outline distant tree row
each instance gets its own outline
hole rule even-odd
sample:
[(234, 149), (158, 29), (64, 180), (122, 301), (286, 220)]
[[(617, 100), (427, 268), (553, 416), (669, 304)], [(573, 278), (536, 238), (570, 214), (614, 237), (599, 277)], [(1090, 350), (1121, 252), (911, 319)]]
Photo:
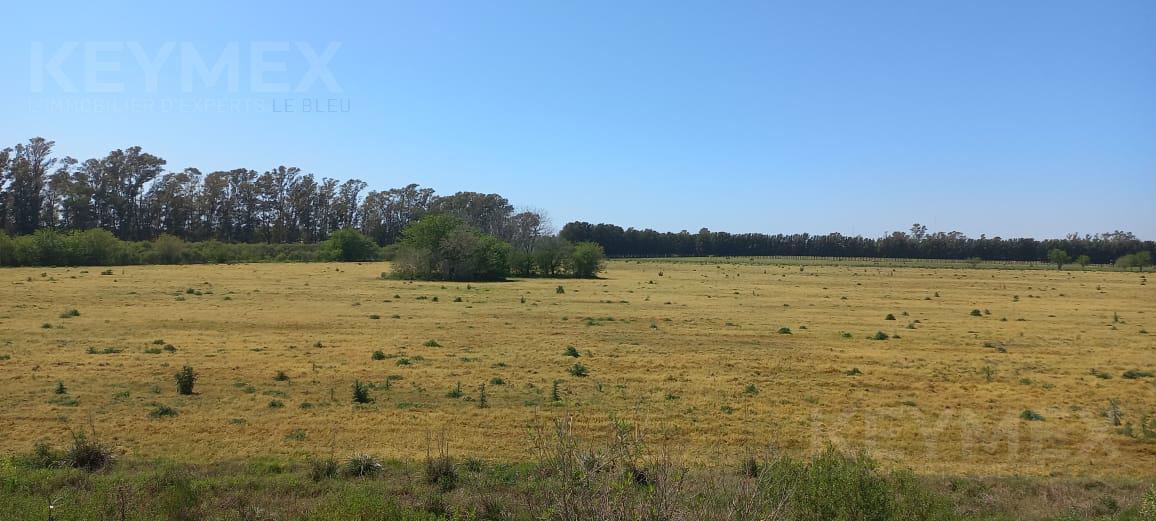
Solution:
[(354, 228), (381, 245), (397, 242), (403, 227), (427, 214), (442, 213), (458, 217), (473, 228), (523, 248), (529, 248), (535, 240), (548, 232), (548, 224), (540, 213), (529, 211), (518, 212), (502, 195), (463, 192), (441, 197), (431, 189), (412, 184), (399, 188), (365, 192), (368, 184), (359, 180), (319, 179), (294, 167), (280, 166), (261, 172), (244, 168), (204, 173), (195, 168), (166, 172), (166, 161), (137, 147), (114, 150), (103, 157), (82, 160), (54, 156), (55, 143), (39, 137), (0, 151), (0, 229), (12, 235), (27, 235), (41, 229), (68, 231), (102, 228), (124, 241), (149, 240), (167, 234), (189, 241), (211, 240), (246, 243), (315, 243), (344, 228)]
[[(322, 242), (339, 230), (350, 229), (368, 237), (378, 246), (401, 241), (404, 228), (426, 216), (448, 214), (476, 233), (510, 244), (509, 263), (513, 272), (552, 275), (583, 268), (561, 262), (560, 242), (549, 241), (550, 225), (540, 212), (518, 211), (501, 195), (466, 192), (443, 196), (414, 184), (392, 189), (368, 191), (365, 181), (318, 178), (295, 167), (280, 166), (260, 172), (243, 168), (203, 173), (194, 167), (168, 172), (165, 160), (135, 146), (83, 161), (54, 155), (55, 143), (39, 137), (0, 151), (0, 232), (13, 236), (0, 243), (0, 265), (47, 264), (60, 240), (81, 241), (90, 238), (76, 232), (100, 229), (123, 241), (140, 242), (166, 236), (189, 242), (209, 242), (214, 251), (226, 251), (220, 244), (312, 244)], [(562, 228), (559, 239), (573, 243), (596, 243), (611, 257), (676, 256), (765, 256), (769, 255), (1046, 261), (1051, 250), (1058, 249), (1094, 264), (1111, 263), (1136, 253), (1156, 250), (1156, 244), (1122, 231), (1054, 239), (968, 237), (958, 232), (932, 233), (917, 223), (909, 232), (895, 232), (880, 238), (841, 235), (734, 234), (708, 231), (671, 233), (573, 221)], [(277, 250), (269, 248), (234, 248), (244, 258)], [(148, 262), (139, 255), (152, 246), (134, 247), (125, 258)], [(591, 250), (585, 247), (574, 252), (580, 257)], [(327, 254), (314, 248), (308, 256)], [(15, 240), (40, 234), (35, 240)]]
[(676, 233), (620, 227), (612, 224), (593, 224), (585, 222), (570, 222), (561, 229), (558, 236), (571, 242), (590, 241), (602, 245), (609, 257), (716, 256), (800, 256), (945, 259), (978, 259), (998, 261), (1045, 261), (1051, 249), (1059, 249), (1077, 257), (1086, 256), (1089, 263), (1111, 263), (1126, 255), (1156, 250), (1156, 242), (1140, 240), (1130, 233), (1121, 231), (1083, 236), (1072, 234), (1062, 239), (1052, 239), (968, 237), (959, 232), (928, 233), (927, 228), (919, 224), (913, 225), (910, 232), (895, 232), (880, 238), (848, 236), (837, 233), (822, 235), (799, 234), (785, 235), (781, 234), (771, 235), (757, 233), (735, 234), (711, 231), (705, 228), (694, 234), (684, 231)]

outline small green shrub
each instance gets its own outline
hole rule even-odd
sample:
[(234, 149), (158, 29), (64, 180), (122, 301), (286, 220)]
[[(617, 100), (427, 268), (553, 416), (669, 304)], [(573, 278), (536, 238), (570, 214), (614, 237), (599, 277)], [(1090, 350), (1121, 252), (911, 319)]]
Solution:
[(375, 350), (372, 354), (371, 358), (376, 361), (385, 360), (386, 356), (384, 352), (380, 350)]
[(66, 319), (80, 316), (80, 312), (76, 309), (71, 309), (59, 314), (60, 318)]
[(1123, 373), (1122, 377), (1126, 379), (1131, 379), (1148, 378), (1153, 376), (1153, 373), (1149, 371), (1133, 370), (1128, 370)]
[(383, 469), (382, 463), (376, 458), (367, 454), (356, 454), (344, 463), (343, 474), (350, 477), (369, 477), (379, 475)]
[(587, 367), (580, 363), (576, 363), (570, 367), (568, 371), (572, 376), (579, 377), (584, 377), (588, 376), (589, 372)]
[(429, 340), (422, 344), (426, 347), (441, 347), (441, 343), (440, 345), (436, 340)]
[(148, 415), (150, 418), (157, 419), (170, 417), (174, 417), (178, 415), (178, 411), (170, 406), (159, 404), (155, 404), (154, 408)]
[(877, 331), (871, 338), (872, 340), (883, 341), (887, 340), (891, 337), (883, 331)]
[(580, 357), (580, 354), (575, 346), (568, 346), (566, 349), (564, 354), (567, 356), (573, 357), (575, 358)]
[(273, 379), (280, 382), (289, 381), (290, 377), (282, 370), (278, 370), (275, 375)]
[(464, 393), (463, 393), (460, 382), (455, 385), (455, 387), (448, 392), (446, 396), (449, 398), (454, 398), (454, 399), (462, 397)]
[(359, 380), (355, 380), (352, 386), (352, 398), (354, 403), (361, 404), (373, 403), (373, 399), (369, 393), (369, 387)]
[(894, 314), (889, 313), (885, 316), (885, 320), (893, 321), (897, 319), (896, 318)]
[(780, 327), (777, 332), (780, 334), (784, 335), (788, 335), (792, 334), (791, 328), (787, 327)]
[(74, 432), (72, 444), (65, 453), (63, 462), (68, 466), (92, 472), (102, 469), (112, 464), (114, 457), (112, 450), (98, 440), (90, 439), (82, 432)]
[(339, 464), (335, 459), (329, 458), (323, 459), (311, 459), (309, 462), (309, 475), (311, 480), (317, 482), (336, 477), (339, 472)]
[(1030, 409), (1026, 409), (1020, 413), (1020, 418), (1027, 421), (1044, 421), (1044, 417), (1038, 413)]
[(193, 394), (194, 385), (197, 378), (197, 374), (191, 367), (186, 365), (180, 371), (175, 374), (175, 378), (178, 388), (178, 393), (182, 395), (189, 395)]
[(758, 478), (761, 470), (761, 466), (758, 460), (753, 456), (749, 456), (743, 460), (740, 469), (740, 474), (747, 478)]
[(425, 461), (425, 480), (428, 484), (437, 486), (443, 492), (448, 492), (452, 490), (456, 487), (459, 478), (453, 459), (443, 452), (442, 454), (436, 457), (428, 455)]
[(983, 315), (982, 311), (978, 309), (972, 309), (970, 313), (971, 316), (979, 317)]

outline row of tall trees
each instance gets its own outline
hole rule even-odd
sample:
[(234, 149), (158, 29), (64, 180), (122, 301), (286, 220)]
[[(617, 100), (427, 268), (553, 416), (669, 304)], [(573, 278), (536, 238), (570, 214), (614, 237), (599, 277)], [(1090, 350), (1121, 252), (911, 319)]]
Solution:
[(799, 234), (785, 235), (770, 235), (757, 233), (737, 234), (714, 232), (704, 228), (694, 234), (684, 231), (676, 233), (626, 228), (610, 224), (593, 224), (585, 222), (570, 222), (563, 227), (558, 236), (572, 242), (590, 241), (601, 244), (610, 257), (697, 256), (790, 256), (955, 259), (977, 258), (1004, 261), (1039, 261), (1047, 259), (1049, 250), (1060, 249), (1076, 256), (1085, 255), (1094, 263), (1110, 263), (1123, 256), (1142, 251), (1156, 251), (1156, 243), (1140, 240), (1131, 233), (1119, 231), (1083, 236), (1072, 234), (1062, 239), (1046, 239), (985, 237), (971, 238), (959, 232), (943, 232), (929, 233), (925, 226), (915, 223), (909, 232), (895, 232), (880, 238), (848, 236), (837, 233), (822, 235)]
[[(165, 160), (135, 147), (114, 150), (102, 157), (83, 160), (56, 156), (54, 142), (39, 137), (0, 151), (0, 230), (12, 235), (28, 235), (43, 229), (62, 232), (102, 229), (125, 241), (151, 240), (164, 234), (194, 242), (213, 240), (224, 243), (309, 244), (323, 241), (339, 229), (354, 229), (381, 245), (398, 243), (406, 226), (428, 215), (451, 215), (473, 230), (511, 244), (516, 267), (530, 261), (548, 273), (557, 268), (549, 256), (559, 256), (554, 244), (540, 240), (550, 234), (549, 223), (540, 212), (515, 210), (508, 200), (497, 194), (462, 192), (444, 196), (414, 184), (386, 190), (370, 190), (365, 181), (318, 178), (295, 167), (281, 166), (260, 172), (243, 168), (205, 173), (193, 167), (171, 172)], [(561, 230), (560, 237), (572, 243), (591, 242), (601, 245), (608, 256), (763, 256), (770, 255), (1039, 261), (1055, 248), (1106, 264), (1131, 253), (1156, 250), (1156, 245), (1123, 231), (1052, 239), (968, 237), (958, 232), (929, 232), (925, 226), (914, 224), (909, 232), (896, 232), (877, 238), (831, 234), (734, 234), (708, 231), (672, 233), (574, 221)]]
[(102, 228), (127, 241), (147, 240), (166, 234), (190, 241), (212, 240), (247, 243), (314, 243), (343, 228), (355, 228), (381, 245), (397, 242), (403, 227), (425, 215), (437, 213), (451, 214), (481, 232), (501, 238), (516, 247), (529, 248), (540, 237), (548, 233), (548, 223), (539, 212), (518, 211), (501, 195), (464, 192), (439, 197), (433, 190), (412, 184), (399, 188), (369, 191), (364, 181), (318, 178), (295, 167), (280, 166), (260, 172), (243, 168), (205, 173), (193, 167), (168, 172), (165, 160), (135, 147), (113, 150), (103, 157), (82, 160), (54, 156), (55, 142), (38, 137), (0, 151), (0, 229), (14, 235), (26, 235), (41, 229), (68, 231)]

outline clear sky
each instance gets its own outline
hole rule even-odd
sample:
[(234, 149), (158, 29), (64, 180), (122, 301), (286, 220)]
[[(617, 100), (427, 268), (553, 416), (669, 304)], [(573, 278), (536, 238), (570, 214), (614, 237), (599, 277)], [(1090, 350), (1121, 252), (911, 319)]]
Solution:
[[(546, 209), (557, 226), (576, 219), (658, 229), (877, 234), (923, 222), (934, 231), (958, 230), (972, 235), (1049, 237), (1123, 229), (1156, 240), (1156, 1), (965, 1), (855, 2), (530, 1), (298, 2), (233, 2), (21, 2), (5, 6), (6, 29), (0, 32), (0, 142), (7, 146), (37, 135), (56, 140), (59, 152), (84, 159), (136, 144), (168, 160), (170, 169), (265, 169), (284, 164), (332, 178), (361, 178), (377, 189), (418, 183), (444, 193), (466, 190), (502, 193), (516, 205)], [(300, 112), (314, 99), (338, 112)], [(224, 64), (215, 83), (198, 68)]]

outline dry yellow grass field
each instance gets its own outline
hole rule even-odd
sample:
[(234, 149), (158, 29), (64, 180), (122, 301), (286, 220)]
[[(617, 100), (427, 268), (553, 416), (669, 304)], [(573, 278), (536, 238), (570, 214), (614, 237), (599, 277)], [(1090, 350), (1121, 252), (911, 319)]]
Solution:
[[(38, 439), (61, 443), (70, 428), (90, 424), (129, 458), (161, 457), (185, 461), (361, 452), (403, 458), (424, 456), (428, 433), (446, 432), (454, 454), (500, 460), (528, 458), (526, 427), (567, 413), (591, 433), (602, 432), (612, 417), (634, 422), (656, 443), (697, 462), (731, 462), (746, 452), (773, 448), (802, 454), (827, 444), (866, 448), (887, 465), (911, 467), (921, 473), (1110, 476), (1150, 476), (1156, 473), (1156, 442), (1143, 440), (1138, 425), (1144, 414), (1156, 414), (1156, 385), (1151, 377), (1123, 378), (1123, 371), (1156, 371), (1156, 320), (1156, 284), (1143, 284), (1142, 274), (1111, 272), (836, 267), (613, 260), (601, 280), (524, 280), (473, 285), (382, 280), (387, 263), (115, 267), (105, 276), (102, 268), (4, 269), (0, 280), (0, 452), (28, 451)], [(173, 374), (186, 363), (199, 373), (195, 396), (177, 396)], [(1102, 413), (1115, 398), (1135, 436), (1121, 434)], [(350, 388), (355, 378), (372, 384), (373, 404), (353, 406)], [(148, 417), (157, 403), (174, 407), (180, 415), (159, 419)], [(1025, 408), (1044, 416), (1043, 422), (1020, 419)], [(567, 372), (577, 362), (589, 368), (585, 378)], [(484, 382), (488, 408), (478, 407), (478, 387)], [(869, 340), (879, 330), (898, 339)], [(446, 396), (460, 382), (463, 397)], [(567, 345), (576, 347), (581, 357), (566, 356)], [(550, 399), (555, 380), (562, 400)], [(273, 379), (282, 370), (290, 381)], [(53, 391), (63, 381), (67, 394)]]

